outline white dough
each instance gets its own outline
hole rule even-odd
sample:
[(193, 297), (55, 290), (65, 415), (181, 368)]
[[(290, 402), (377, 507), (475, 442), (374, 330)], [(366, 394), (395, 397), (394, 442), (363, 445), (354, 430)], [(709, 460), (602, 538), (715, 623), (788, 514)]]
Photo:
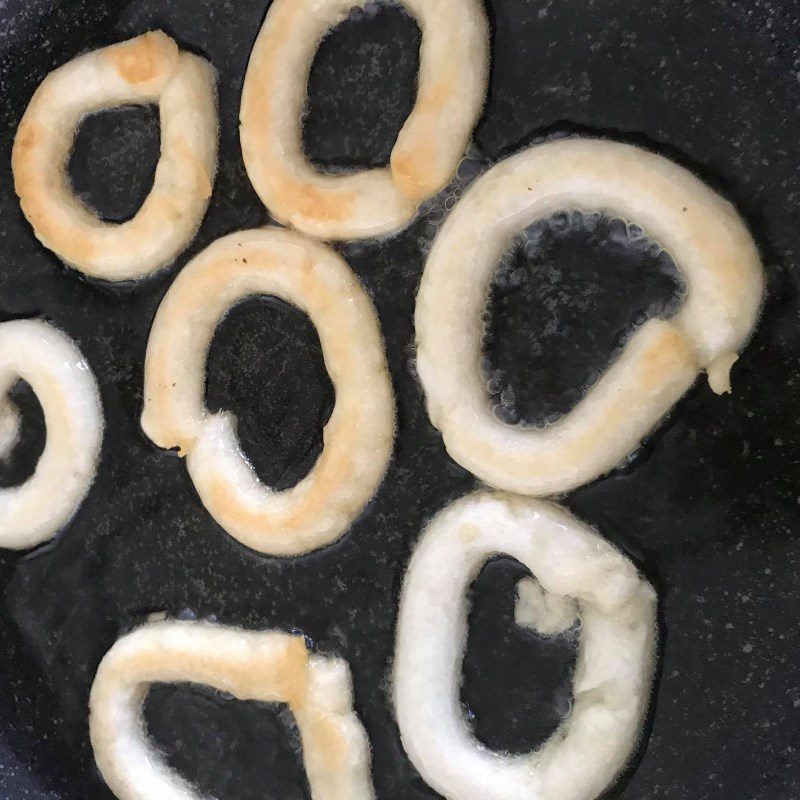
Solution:
[[(629, 145), (609, 141), (575, 138), (535, 146), (494, 166), (467, 191), (439, 232), (427, 262), (417, 298), (416, 315), (417, 365), (432, 423), (441, 431), (450, 457), (492, 487), (534, 496), (565, 493), (602, 475), (623, 461), (691, 386), (700, 370), (707, 370), (714, 391), (729, 391), (728, 370), (756, 324), (764, 289), (764, 275), (759, 255), (750, 233), (733, 206), (684, 169), (662, 157)], [(571, 413), (543, 429), (526, 429), (505, 424), (492, 415), (480, 370), (483, 330), (480, 321), (493, 271), (513, 236), (535, 221), (568, 209), (605, 212), (635, 224), (670, 254), (687, 284), (687, 293), (681, 311), (670, 320), (651, 319), (633, 334), (624, 350)]]
[(0, 547), (18, 549), (33, 547), (51, 538), (70, 520), (83, 500), (95, 478), (102, 440), (103, 414), (97, 385), (88, 364), (73, 342), (64, 334), (45, 322), (34, 320), (17, 320), (0, 324), (0, 456), (8, 454), (17, 442), (19, 430), (18, 415), (7, 395), (19, 379), (26, 381), (35, 393), (43, 410), (46, 429), (46, 443), (32, 476), (20, 486), (0, 488)]
[[(479, 492), (458, 500), (433, 518), (418, 541), (403, 581), (394, 658), (394, 706), (404, 748), (426, 783), (450, 800), (594, 800), (624, 768), (636, 744), (650, 693), (656, 636), (654, 591), (626, 558), (591, 529), (554, 504), (512, 496)], [(513, 557), (529, 568), (544, 592), (556, 598), (554, 607), (578, 606), (581, 626), (578, 660), (573, 685), (574, 701), (571, 713), (540, 751), (514, 756), (488, 750), (473, 737), (460, 703), (461, 672), (468, 614), (467, 590), (487, 560), (499, 553)]]
[(536, 579), (524, 578), (517, 584), (517, 601), (515, 605), (515, 621), (518, 626), (530, 628), (543, 636), (552, 636), (565, 632), (576, 622), (579, 614), (576, 602), (570, 598), (545, 591)]

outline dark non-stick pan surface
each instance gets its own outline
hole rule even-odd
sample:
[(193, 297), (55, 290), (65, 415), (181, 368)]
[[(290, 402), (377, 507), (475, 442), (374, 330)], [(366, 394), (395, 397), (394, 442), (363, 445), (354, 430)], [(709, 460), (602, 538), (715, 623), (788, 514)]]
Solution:
[[(236, 119), (246, 61), (265, 11), (263, 0), (0, 0), (0, 320), (43, 316), (75, 338), (99, 379), (108, 424), (98, 479), (74, 521), (53, 543), (27, 554), (0, 552), (0, 797), (69, 800), (111, 798), (95, 769), (87, 733), (87, 696), (99, 660), (117, 638), (151, 613), (302, 631), (320, 652), (344, 655), (353, 670), (356, 706), (373, 745), (373, 777), (379, 800), (435, 798), (402, 752), (388, 694), (398, 590), (406, 561), (426, 519), (477, 483), (450, 460), (426, 415), (413, 364), (413, 301), (428, 247), (444, 214), (471, 178), (505, 155), (546, 137), (590, 133), (613, 136), (662, 152), (702, 176), (737, 205), (753, 229), (768, 271), (768, 299), (753, 340), (733, 370), (734, 395), (714, 397), (702, 378), (656, 433), (620, 469), (562, 501), (630, 555), (659, 590), (662, 641), (652, 711), (637, 758), (608, 796), (636, 800), (796, 800), (800, 795), (799, 571), (800, 337), (797, 296), (800, 243), (800, 75), (798, 3), (754, 0), (492, 0), (493, 66), (488, 105), (458, 179), (409, 229), (388, 240), (337, 246), (373, 296), (381, 320), (398, 404), (399, 428), (393, 464), (374, 500), (341, 542), (306, 557), (283, 561), (247, 551), (226, 535), (205, 512), (179, 459), (152, 446), (139, 429), (144, 351), (153, 314), (177, 270), (218, 236), (269, 221), (243, 170)], [(37, 243), (17, 204), (10, 171), (11, 139), (33, 90), (48, 72), (79, 53), (159, 27), (209, 58), (220, 73), (221, 162), (211, 206), (197, 239), (172, 269), (142, 284), (119, 287), (82, 279)], [(644, 317), (674, 312), (682, 290), (670, 259), (630, 237), (619, 221), (565, 214), (533, 227), (510, 247), (491, 293), (486, 348), (487, 393), (508, 421), (541, 422), (569, 410)], [(312, 465), (334, 397), (314, 329), (298, 310), (263, 298), (238, 305), (217, 330), (209, 360), (207, 403), (238, 414), (240, 439), (263, 481), (289, 486)], [(304, 137), (307, 153), (325, 170), (384, 164), (413, 98), (420, 31), (400, 8), (380, 5), (351, 16), (325, 42), (314, 64)], [(462, 698), (477, 737), (490, 747), (522, 753), (544, 741), (568, 712), (576, 631), (549, 641), (513, 625), (514, 586), (525, 570), (506, 558), (487, 565), (474, 586)], [(156, 686), (146, 704), (147, 727), (170, 763), (204, 792), (226, 800), (309, 797), (291, 716), (285, 709), (234, 702), (197, 687)], [(109, 220), (131, 217), (149, 188), (159, 148), (157, 115), (148, 108), (105, 112), (83, 123), (69, 169), (77, 192)], [(28, 388), (14, 392), (26, 420), (23, 442), (0, 468), (4, 486), (29, 476), (45, 441), (40, 408)]]

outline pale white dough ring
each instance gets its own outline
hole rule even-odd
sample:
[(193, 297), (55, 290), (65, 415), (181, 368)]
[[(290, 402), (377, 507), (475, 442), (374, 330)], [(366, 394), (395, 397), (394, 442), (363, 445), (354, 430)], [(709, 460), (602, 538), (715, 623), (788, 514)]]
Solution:
[[(615, 467), (630, 453), (689, 388), (700, 370), (706, 369), (714, 392), (730, 391), (728, 372), (756, 323), (764, 287), (763, 269), (754, 241), (733, 206), (684, 169), (658, 155), (627, 145), (602, 140), (568, 139), (536, 146), (496, 165), (469, 189), (442, 227), (428, 259), (417, 298), (416, 314), (417, 366), (432, 423), (441, 431), (450, 456), (490, 486), (522, 494), (545, 495), (565, 492), (590, 481)], [(494, 267), (514, 235), (533, 222), (567, 209), (602, 211), (635, 224), (670, 254), (686, 282), (687, 294), (680, 312), (669, 320), (651, 319), (632, 335), (626, 348), (572, 412), (543, 429), (524, 429), (504, 424), (492, 415), (480, 370), (483, 331), (480, 321)]]
[(95, 758), (103, 778), (119, 800), (197, 800), (201, 795), (166, 764), (160, 754), (148, 741), (142, 716), (143, 703), (152, 683), (191, 683), (208, 685), (242, 700), (289, 704), (301, 734), (304, 761), (313, 800), (371, 800), (370, 749), (366, 735), (353, 709), (351, 681), (347, 663), (340, 659), (309, 654), (302, 637), (275, 631), (248, 631), (195, 621), (167, 621), (146, 625), (119, 639), (100, 663), (90, 694), (90, 735)]
[[(114, 281), (141, 278), (167, 265), (191, 242), (207, 209), (216, 169), (218, 131), (213, 69), (204, 59), (179, 50), (172, 38), (156, 30), (130, 40), (82, 55), (49, 74), (35, 92), (17, 130), (12, 156), (15, 187), (25, 214), (39, 240), (69, 265), (93, 277)], [(156, 170), (152, 190), (133, 219), (120, 224), (104, 223), (74, 195), (66, 170), (77, 127), (84, 116), (104, 109), (130, 104), (156, 103), (160, 104), (161, 154)]]
[[(182, 270), (160, 305), (149, 339), (145, 364), (145, 399), (141, 428), (159, 447), (177, 447), (187, 458), (187, 467), (203, 503), (220, 525), (232, 536), (256, 550), (277, 555), (295, 555), (319, 548), (340, 537), (375, 491), (385, 471), (393, 448), (394, 402), (378, 321), (372, 302), (346, 263), (325, 245), (276, 227), (237, 233), (216, 241)], [(275, 295), (305, 311), (319, 334), (325, 364), (335, 389), (335, 406), (324, 431), (324, 448), (311, 472), (292, 488), (277, 492), (261, 484), (236, 442), (235, 422), (230, 414), (210, 414), (204, 406), (205, 364), (214, 329), (228, 310), (240, 299), (257, 294)]]
[(422, 31), (418, 90), (415, 107), (404, 124), (391, 154), (390, 167), (342, 175), (320, 174), (302, 152), (302, 122), (308, 77), (315, 54), (326, 32), (343, 20), (351, 9), (365, 5), (369, 0), (274, 0), (252, 51), (245, 79), (240, 114), (242, 151), (247, 172), (259, 196), (276, 220), (321, 239), (353, 239), (374, 237), (399, 230), (413, 218), (420, 203), (447, 185), (464, 154), (485, 100), (489, 65), (488, 27), (482, 0), (399, 0), (416, 19)]
[[(595, 532), (554, 504), (524, 498), (477, 492), (456, 502), (433, 518), (416, 546), (403, 583), (397, 628), (394, 667), (394, 704), (404, 749), (426, 782), (449, 800), (594, 800), (625, 766), (637, 742), (650, 691), (656, 636), (654, 591), (627, 559)], [(540, 750), (517, 756), (490, 751), (471, 735), (460, 701), (461, 668), (466, 637), (469, 587), (486, 561), (497, 554), (511, 555), (529, 568), (545, 593), (553, 593), (563, 605), (577, 603), (581, 624), (578, 660), (573, 682), (574, 704), (568, 717)]]
[(0, 456), (8, 453), (16, 443), (19, 420), (7, 394), (20, 378), (30, 385), (43, 409), (46, 428), (46, 443), (32, 476), (20, 486), (0, 489), (0, 547), (18, 549), (33, 547), (54, 536), (71, 518), (85, 497), (95, 477), (102, 439), (103, 413), (97, 386), (88, 364), (73, 342), (64, 334), (45, 322), (34, 320), (17, 320), (0, 324)]

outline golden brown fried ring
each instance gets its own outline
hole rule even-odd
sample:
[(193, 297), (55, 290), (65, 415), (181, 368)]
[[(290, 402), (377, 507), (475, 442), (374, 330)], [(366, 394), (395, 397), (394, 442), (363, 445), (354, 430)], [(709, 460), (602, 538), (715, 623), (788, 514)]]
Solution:
[[(658, 155), (624, 144), (592, 139), (568, 139), (533, 147), (494, 166), (469, 189), (440, 230), (426, 265), (416, 306), (417, 367), (432, 422), (441, 431), (450, 456), (490, 486), (522, 494), (549, 495), (569, 491), (611, 470), (630, 454), (693, 383), (699, 370), (707, 370), (712, 390), (729, 391), (728, 372), (756, 323), (764, 288), (763, 267), (750, 233), (733, 206), (684, 169)], [(541, 430), (506, 425), (492, 416), (480, 370), (483, 331), (480, 321), (493, 271), (513, 236), (535, 221), (568, 209), (602, 211), (635, 224), (670, 254), (686, 282), (687, 293), (680, 312), (670, 320), (651, 319), (632, 335), (625, 349), (572, 412)]]
[(368, 0), (276, 0), (270, 7), (251, 54), (244, 85), (240, 115), (242, 149), (248, 175), (260, 197), (275, 219), (310, 235), (327, 240), (369, 238), (397, 231), (412, 219), (420, 202), (443, 188), (453, 176), (464, 153), (484, 103), (488, 76), (488, 28), (482, 0), (401, 0), (402, 5), (416, 17), (422, 31), (418, 91), (415, 107), (406, 121), (393, 148), (389, 167), (344, 175), (318, 173), (303, 153), (301, 132), (307, 82), (313, 58), (325, 33), (345, 18), (350, 9), (365, 5)]
[[(278, 555), (294, 555), (320, 548), (340, 537), (375, 491), (387, 467), (392, 449), (395, 416), (393, 394), (374, 305), (346, 263), (325, 245), (275, 227), (234, 233), (215, 242), (183, 269), (161, 303), (151, 332), (145, 362), (145, 401), (141, 424), (146, 434), (161, 448), (177, 447), (186, 456), (188, 469), (203, 503), (215, 519), (232, 536), (258, 551)], [(327, 369), (335, 389), (335, 406), (324, 431), (324, 448), (311, 472), (292, 488), (277, 492), (261, 484), (236, 442), (235, 422), (229, 413), (210, 414), (204, 406), (205, 363), (214, 330), (226, 312), (240, 299), (257, 294), (275, 295), (306, 312), (317, 329)]]
[(301, 733), (304, 760), (313, 800), (372, 800), (373, 793), (370, 775), (370, 749), (366, 735), (354, 712), (349, 668), (341, 659), (309, 654), (302, 637), (275, 631), (248, 631), (195, 621), (164, 621), (144, 626), (118, 640), (101, 662), (90, 695), (90, 734), (96, 762), (107, 784), (120, 800), (196, 800), (200, 796), (193, 787), (170, 768), (147, 739), (141, 708), (152, 683), (193, 683), (211, 686), (241, 700), (288, 704)]
[[(216, 169), (218, 132), (213, 69), (204, 59), (179, 50), (174, 41), (161, 31), (156, 31), (82, 55), (48, 75), (36, 90), (18, 128), (11, 156), (15, 186), (23, 211), (39, 240), (69, 265), (93, 277), (114, 281), (141, 278), (167, 265), (188, 245), (199, 227), (208, 205)], [(65, 171), (78, 125), (86, 115), (115, 106), (154, 103), (160, 104), (161, 152), (151, 191), (134, 218), (121, 224), (103, 222), (75, 196)]]

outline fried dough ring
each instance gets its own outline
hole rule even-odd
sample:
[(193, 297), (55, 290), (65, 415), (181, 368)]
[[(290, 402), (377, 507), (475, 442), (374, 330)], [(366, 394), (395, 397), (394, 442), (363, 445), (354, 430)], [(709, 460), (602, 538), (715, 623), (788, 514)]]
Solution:
[(205, 684), (244, 700), (288, 703), (301, 734), (304, 761), (313, 800), (371, 800), (373, 793), (370, 774), (370, 747), (365, 733), (354, 711), (349, 668), (344, 660), (309, 654), (302, 637), (274, 631), (248, 631), (195, 621), (168, 621), (146, 625), (118, 640), (101, 662), (90, 694), (90, 735), (97, 765), (109, 787), (120, 800), (193, 800), (200, 797), (190, 784), (169, 768), (155, 748), (148, 742), (141, 710), (150, 686), (156, 682)]
[[(232, 537), (261, 552), (287, 556), (318, 549), (339, 537), (374, 493), (386, 469), (392, 450), (394, 427), (394, 401), (377, 317), (370, 299), (345, 262), (326, 246), (277, 227), (236, 233), (216, 241), (182, 270), (158, 310), (148, 342), (145, 366), (145, 398), (141, 428), (161, 448), (179, 447), (204, 506)], [(210, 414), (204, 406), (205, 361), (216, 325), (235, 302), (253, 294), (273, 294), (306, 312), (318, 331), (324, 359), (336, 393), (335, 406), (324, 432), (324, 448), (311, 472), (292, 488), (277, 493), (261, 484), (237, 444), (233, 417), (228, 413)]]
[[(394, 658), (394, 704), (404, 749), (426, 782), (449, 800), (593, 800), (623, 769), (635, 746), (649, 698), (656, 636), (654, 591), (628, 560), (594, 531), (554, 504), (524, 498), (479, 492), (457, 501), (431, 520), (414, 551), (403, 582)], [(541, 749), (519, 756), (489, 751), (472, 736), (460, 704), (459, 691), (467, 625), (468, 590), (485, 562), (496, 554), (508, 554), (529, 567), (545, 593), (552, 593), (564, 607), (576, 600), (582, 622), (578, 658), (573, 684), (574, 704), (569, 716)]]
[(315, 53), (327, 31), (345, 18), (350, 9), (365, 5), (368, 0), (276, 0), (271, 5), (252, 52), (245, 79), (240, 114), (243, 158), (250, 180), (266, 207), (276, 220), (315, 237), (332, 240), (368, 238), (390, 233), (408, 224), (420, 203), (443, 188), (454, 175), (483, 107), (488, 79), (488, 25), (481, 0), (399, 0), (417, 20), (422, 31), (418, 91), (415, 107), (404, 124), (391, 154), (390, 167), (342, 175), (318, 173), (302, 152), (302, 122), (307, 82)]
[[(615, 467), (629, 454), (691, 386), (699, 370), (706, 370), (714, 392), (730, 391), (729, 370), (756, 323), (764, 288), (763, 270), (754, 241), (733, 206), (684, 169), (658, 155), (624, 144), (592, 139), (568, 139), (533, 147), (496, 165), (468, 190), (444, 225), (435, 242), (424, 271), (416, 306), (417, 368), (425, 392), (429, 417), (442, 434), (450, 457), (491, 486), (521, 494), (544, 495), (565, 492), (590, 481)], [(482, 351), (481, 315), (494, 267), (513, 235), (538, 219), (571, 208), (603, 211), (637, 224), (671, 255), (687, 284), (688, 293), (680, 312), (670, 320), (651, 319), (632, 335), (626, 348), (572, 412), (542, 430), (513, 428), (492, 417), (479, 367)]]
[[(207, 207), (216, 170), (217, 146), (217, 120), (213, 68), (203, 59), (181, 50), (164, 32), (156, 31), (82, 55), (48, 75), (34, 93), (16, 134), (12, 156), (15, 187), (24, 213), (39, 240), (69, 265), (93, 277), (114, 281), (140, 278), (168, 265), (188, 245), (199, 227)], [(112, 107), (159, 102), (161, 135), (161, 152), (151, 191), (134, 218), (121, 224), (103, 222), (74, 195), (66, 169), (78, 125), (86, 115)]]
[(0, 547), (18, 549), (33, 547), (52, 537), (70, 520), (85, 497), (95, 477), (102, 442), (103, 412), (96, 382), (86, 361), (73, 342), (64, 334), (45, 322), (34, 320), (15, 320), (0, 325), (0, 455), (8, 453), (17, 442), (19, 418), (7, 394), (20, 378), (31, 386), (43, 409), (46, 428), (46, 445), (32, 476), (22, 485), (0, 489)]

